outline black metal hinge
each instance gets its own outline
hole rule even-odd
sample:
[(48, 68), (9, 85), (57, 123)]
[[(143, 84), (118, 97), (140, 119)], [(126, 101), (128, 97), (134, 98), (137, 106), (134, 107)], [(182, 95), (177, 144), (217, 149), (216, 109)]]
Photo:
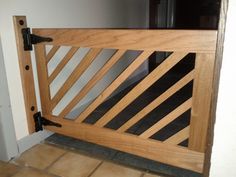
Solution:
[(51, 42), (54, 40), (51, 38), (39, 36), (32, 34), (31, 33), (30, 28), (23, 28), (22, 31), (23, 40), (24, 46), (24, 50), (27, 51), (31, 51), (33, 49), (32, 45), (35, 44), (43, 42)]
[(62, 127), (62, 125), (51, 121), (41, 116), (41, 112), (38, 112), (34, 114), (35, 128), (35, 130), (36, 132), (41, 131), (43, 130), (43, 126), (51, 126)]

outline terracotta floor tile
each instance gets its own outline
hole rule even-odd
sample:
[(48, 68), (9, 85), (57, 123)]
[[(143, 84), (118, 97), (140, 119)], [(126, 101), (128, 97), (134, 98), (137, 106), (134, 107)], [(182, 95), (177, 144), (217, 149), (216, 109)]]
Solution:
[(6, 177), (10, 176), (14, 174), (20, 170), (20, 167), (16, 166), (15, 165), (3, 162), (0, 161), (0, 177)]
[(146, 174), (142, 177), (162, 177), (162, 176), (151, 174)]
[(17, 164), (24, 165), (34, 167), (38, 169), (44, 169), (47, 167), (58, 158), (63, 154), (67, 151), (65, 151), (59, 148), (48, 145), (43, 144), (39, 144), (27, 151), (22, 154), (16, 161)]
[(86, 177), (102, 162), (99, 160), (95, 159), (82, 155), (70, 152), (69, 152), (61, 158), (51, 167), (50, 167), (48, 171), (53, 174), (55, 174), (64, 177)]
[(142, 172), (129, 168), (114, 164), (108, 162), (104, 162), (95, 172), (91, 177), (140, 177), (142, 173)]
[(54, 175), (50, 175), (38, 170), (27, 168), (22, 169), (20, 172), (19, 172), (13, 176), (11, 177), (55, 177)]

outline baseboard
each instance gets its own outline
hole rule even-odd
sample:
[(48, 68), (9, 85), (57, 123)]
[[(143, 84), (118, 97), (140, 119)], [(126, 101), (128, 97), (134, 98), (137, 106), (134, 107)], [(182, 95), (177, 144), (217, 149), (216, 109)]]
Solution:
[(54, 133), (46, 130), (43, 131), (39, 131), (41, 132), (34, 133), (31, 135), (29, 135), (17, 141), (18, 147), (18, 149), (20, 154), (29, 149), (37, 144), (38, 144)]

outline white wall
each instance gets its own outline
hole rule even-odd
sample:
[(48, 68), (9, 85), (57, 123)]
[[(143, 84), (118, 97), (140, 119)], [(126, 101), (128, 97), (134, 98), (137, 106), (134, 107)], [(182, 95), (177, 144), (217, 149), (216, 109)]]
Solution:
[(89, 27), (97, 28), (101, 27), (116, 28), (125, 28), (129, 27), (138, 28), (142, 28), (146, 26), (146, 2), (142, 0), (68, 0), (39, 0), (0, 0), (0, 32), (6, 71), (7, 74), (9, 90), (14, 121), (16, 134), (18, 140), (28, 135), (26, 116), (24, 106), (23, 94), (21, 87), (20, 74), (18, 66), (18, 61), (12, 19), (12, 15), (26, 15), (29, 27), (40, 27), (44, 28), (49, 27), (74, 27), (91, 28)]
[(18, 154), (18, 152), (15, 133), (14, 128), (12, 114), (10, 103), (10, 101), (7, 84), (6, 74), (4, 66), (4, 62), (2, 54), (2, 46), (0, 41), (0, 160), (8, 161), (9, 160), (13, 157)]
[(210, 177), (236, 177), (236, 77), (236, 61), (235, 57), (236, 41), (236, 25), (235, 21), (236, 17), (236, 0), (229, 0), (229, 6), (227, 18), (226, 29), (223, 58), (223, 62), (220, 79), (219, 93), (218, 98), (218, 102), (216, 114), (216, 121), (214, 135), (214, 139), (212, 155), (211, 162)]

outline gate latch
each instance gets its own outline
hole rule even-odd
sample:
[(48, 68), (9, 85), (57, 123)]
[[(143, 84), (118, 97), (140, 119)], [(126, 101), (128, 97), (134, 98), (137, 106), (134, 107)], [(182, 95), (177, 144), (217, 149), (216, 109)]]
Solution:
[(32, 51), (33, 48), (32, 45), (35, 44), (43, 42), (52, 42), (53, 40), (52, 38), (44, 37), (39, 36), (34, 34), (31, 34), (30, 28), (23, 28), (22, 31), (23, 40), (24, 46), (24, 50), (27, 51)]
[(35, 125), (35, 130), (36, 132), (44, 130), (43, 129), (43, 125), (46, 126), (51, 126), (62, 127), (62, 125), (51, 121), (41, 116), (41, 112), (36, 112), (38, 113), (35, 113), (33, 117), (34, 117)]

